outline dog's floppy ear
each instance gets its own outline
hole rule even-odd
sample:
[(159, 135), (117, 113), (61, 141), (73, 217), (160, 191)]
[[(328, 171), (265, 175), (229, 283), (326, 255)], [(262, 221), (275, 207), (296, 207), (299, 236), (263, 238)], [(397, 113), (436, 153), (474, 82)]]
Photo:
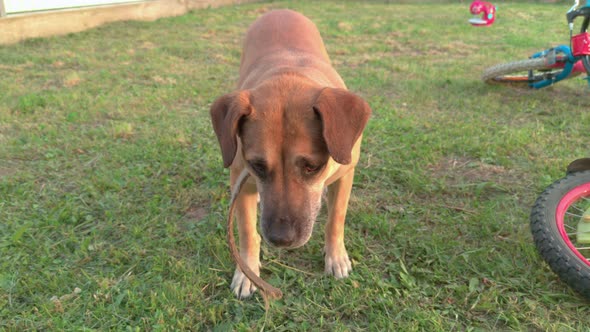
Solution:
[(242, 117), (250, 114), (252, 110), (250, 102), (250, 95), (248, 91), (237, 91), (220, 97), (211, 105), (210, 112), (213, 127), (219, 142), (221, 148), (224, 167), (229, 167), (232, 163), (236, 154), (237, 146), (237, 137), (239, 122)]
[(330, 156), (337, 162), (341, 164), (349, 164), (351, 161), (351, 154), (353, 146), (362, 133), (371, 114), (371, 110), (368, 104), (360, 97), (344, 89), (336, 88), (324, 88), (317, 98), (313, 107), (314, 111), (320, 116), (323, 127), (323, 136), (326, 142)]

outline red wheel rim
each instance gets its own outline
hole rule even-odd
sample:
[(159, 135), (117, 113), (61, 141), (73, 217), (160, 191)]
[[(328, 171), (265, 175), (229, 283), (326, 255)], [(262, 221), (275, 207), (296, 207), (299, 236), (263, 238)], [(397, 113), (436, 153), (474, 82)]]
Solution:
[(590, 182), (576, 187), (563, 196), (556, 208), (556, 224), (559, 231), (561, 237), (566, 244), (575, 255), (583, 262), (590, 267), (590, 261), (583, 255), (580, 252), (572, 242), (566, 230), (564, 219), (566, 213), (570, 206), (581, 198), (584, 197), (590, 196)]

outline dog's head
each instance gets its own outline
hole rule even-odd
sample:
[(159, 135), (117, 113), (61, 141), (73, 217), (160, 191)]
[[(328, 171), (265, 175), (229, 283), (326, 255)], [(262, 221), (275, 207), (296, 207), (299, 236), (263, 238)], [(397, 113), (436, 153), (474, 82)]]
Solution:
[[(352, 162), (351, 150), (361, 135), (370, 115), (371, 111), (366, 102), (358, 96), (344, 89), (302, 87), (295, 85), (279, 89), (273, 84), (266, 84), (251, 90), (238, 91), (218, 98), (211, 107), (211, 115), (213, 126), (221, 147), (224, 166), (229, 168), (239, 157), (256, 180), (261, 202), (261, 228), (263, 237), (269, 244), (279, 247), (293, 248), (301, 246), (309, 240), (321, 202), (321, 197), (325, 182), (339, 164), (347, 165)], [(240, 144), (242, 151), (237, 151)]]

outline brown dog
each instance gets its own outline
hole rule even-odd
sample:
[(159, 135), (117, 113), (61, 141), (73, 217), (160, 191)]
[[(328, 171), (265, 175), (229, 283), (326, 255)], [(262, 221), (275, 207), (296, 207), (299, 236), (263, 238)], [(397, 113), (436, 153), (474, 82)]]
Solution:
[[(220, 144), (224, 166), (230, 168), (230, 182), (232, 187), (245, 167), (252, 176), (244, 185), (236, 200), (236, 215), (239, 233), (239, 251), (242, 258), (255, 273), (259, 274), (260, 237), (256, 231), (257, 199), (261, 204), (261, 231), (266, 242), (277, 247), (294, 248), (304, 245), (311, 236), (313, 226), (320, 207), (323, 188), (328, 185), (328, 220), (325, 230), (325, 272), (339, 278), (347, 277), (352, 268), (344, 243), (344, 223), (356, 165), (359, 157), (362, 132), (372, 111), (365, 101), (347, 90), (343, 81), (332, 67), (321, 37), (315, 25), (303, 15), (289, 10), (276, 10), (265, 14), (251, 25), (246, 35), (241, 62), (238, 90), (217, 99), (210, 108), (212, 124)], [(257, 289), (237, 267), (231, 286), (237, 297), (248, 297)]]

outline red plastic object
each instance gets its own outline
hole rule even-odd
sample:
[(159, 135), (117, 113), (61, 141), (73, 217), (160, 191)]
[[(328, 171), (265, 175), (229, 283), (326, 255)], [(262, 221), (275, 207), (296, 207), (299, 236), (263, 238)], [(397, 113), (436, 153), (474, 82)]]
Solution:
[(579, 34), (572, 37), (572, 52), (574, 56), (590, 55), (590, 33), (586, 32)]
[(496, 8), (492, 3), (476, 0), (471, 3), (470, 8), (470, 12), (474, 15), (482, 14), (482, 17), (473, 18), (468, 21), (474, 26), (488, 26), (492, 24), (495, 20), (496, 14)]

